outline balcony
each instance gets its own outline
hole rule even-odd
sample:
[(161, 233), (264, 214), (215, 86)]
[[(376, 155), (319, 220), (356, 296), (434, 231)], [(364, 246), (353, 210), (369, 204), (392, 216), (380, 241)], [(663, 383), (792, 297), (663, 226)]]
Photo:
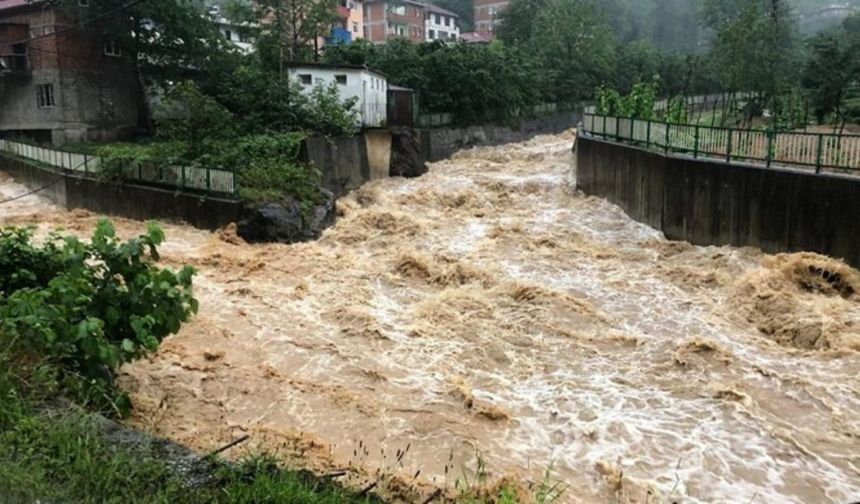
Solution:
[(349, 44), (352, 40), (352, 33), (348, 30), (342, 27), (334, 27), (329, 37), (326, 38), (326, 45), (345, 44)]
[(30, 78), (32, 74), (27, 54), (13, 53), (11, 54), (0, 54), (0, 77), (26, 78)]

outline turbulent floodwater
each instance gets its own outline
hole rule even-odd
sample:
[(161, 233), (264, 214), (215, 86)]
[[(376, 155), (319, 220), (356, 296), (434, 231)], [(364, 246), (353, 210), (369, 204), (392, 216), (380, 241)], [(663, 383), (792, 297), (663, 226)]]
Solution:
[[(666, 241), (660, 233), (633, 221), (611, 203), (574, 193), (570, 151), (573, 137), (568, 134), (499, 147), (468, 150), (432, 166), (430, 174), (414, 180), (392, 179), (371, 183), (338, 204), (343, 217), (316, 244), (247, 246), (229, 229), (214, 234), (179, 225), (167, 225), (166, 261), (173, 265), (189, 263), (200, 269), (194, 285), (202, 307), (198, 318), (164, 343), (157, 355), (124, 368), (123, 384), (133, 392), (136, 425), (206, 451), (248, 432), (255, 443), (288, 455), (299, 452), (302, 462), (318, 469), (358, 466), (366, 475), (396, 473), (384, 484), (401, 499), (416, 501), (474, 467), (477, 450), (493, 475), (537, 481), (551, 464), (554, 478), (567, 483), (566, 502), (824, 502), (860, 500), (860, 283), (857, 272), (833, 260), (810, 254), (768, 256), (751, 249), (700, 247)], [(39, 223), (89, 234), (97, 217), (84, 211), (64, 212), (33, 196), (0, 207), (5, 223)], [(26, 191), (8, 179), (0, 184), (0, 200)], [(126, 236), (143, 228), (140, 222), (117, 220)]]

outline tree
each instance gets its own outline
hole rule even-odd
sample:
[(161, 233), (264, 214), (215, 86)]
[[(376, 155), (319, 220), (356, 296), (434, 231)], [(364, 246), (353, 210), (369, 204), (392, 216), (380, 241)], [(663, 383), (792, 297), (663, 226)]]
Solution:
[(279, 62), (279, 66), (286, 62), (318, 60), (320, 55), (319, 40), (330, 34), (333, 24), (339, 19), (336, 9), (338, 0), (260, 0), (258, 6), (258, 19), (268, 20), (270, 30), (263, 30), (260, 41), (266, 60)]
[(806, 65), (803, 78), (804, 87), (811, 91), (811, 100), (817, 120), (821, 124), (832, 117), (834, 126), (841, 124), (840, 132), (844, 126), (846, 119), (843, 108), (849, 87), (859, 77), (857, 47), (850, 44), (849, 39), (843, 28), (814, 36), (808, 43), (811, 53)]

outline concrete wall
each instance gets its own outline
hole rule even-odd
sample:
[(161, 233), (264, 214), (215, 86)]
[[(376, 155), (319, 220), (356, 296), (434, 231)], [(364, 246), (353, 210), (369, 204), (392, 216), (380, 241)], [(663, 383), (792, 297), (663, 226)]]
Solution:
[(133, 184), (113, 184), (66, 174), (61, 174), (40, 168), (28, 162), (0, 153), (0, 170), (5, 171), (17, 181), (32, 189), (46, 188), (39, 192), (55, 203), (68, 209), (83, 208), (94, 212), (143, 220), (158, 219), (181, 221), (202, 229), (216, 229), (229, 223), (238, 221), (243, 211), (243, 205), (237, 201), (198, 195)]
[(392, 136), (390, 130), (372, 130), (365, 133), (365, 138), (369, 169), (369, 180), (375, 180), (389, 177), (390, 165), (392, 142)]
[(462, 128), (436, 128), (419, 130), (422, 153), (427, 161), (438, 161), (449, 157), (459, 150), (474, 146), (495, 145), (526, 140), (538, 134), (546, 134), (559, 133), (576, 126), (581, 118), (581, 111), (559, 112), (559, 113), (525, 121), (516, 129), (504, 126), (491, 125), (477, 126)]
[(633, 218), (663, 231), (670, 240), (685, 240), (698, 245), (754, 246), (768, 252), (812, 251), (844, 259), (851, 264), (860, 268), (860, 235), (856, 231), (860, 216), (860, 178), (834, 175), (817, 175), (804, 171), (725, 163), (720, 161), (668, 156), (630, 146), (582, 137), (576, 143), (576, 176), (578, 188), (587, 194), (603, 197), (618, 205)]
[(306, 139), (303, 149), (303, 161), (313, 164), (322, 174), (322, 183), (325, 188), (333, 192), (336, 199), (359, 187), (370, 179), (370, 171), (368, 159), (366, 142), (364, 136), (352, 136), (350, 137), (314, 137)]

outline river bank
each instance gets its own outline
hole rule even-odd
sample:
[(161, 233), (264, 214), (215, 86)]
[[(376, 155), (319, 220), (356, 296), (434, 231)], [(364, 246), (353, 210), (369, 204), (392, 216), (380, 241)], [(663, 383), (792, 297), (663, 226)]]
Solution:
[[(548, 464), (571, 489), (564, 498), (572, 502), (643, 502), (647, 495), (682, 496), (690, 502), (732, 501), (848, 502), (860, 484), (860, 398), (859, 307), (852, 271), (829, 259), (811, 255), (767, 255), (753, 249), (698, 247), (669, 241), (606, 202), (574, 193), (570, 166), (571, 134), (497, 147), (468, 150), (431, 166), (430, 173), (413, 180), (389, 179), (372, 182), (338, 202), (339, 220), (317, 243), (246, 245), (229, 228), (214, 233), (168, 224), (163, 256), (168, 263), (196, 265), (200, 315), (149, 359), (124, 367), (123, 385), (133, 393), (135, 425), (205, 452), (247, 433), (255, 446), (274, 448), (318, 470), (352, 466), (397, 473), (391, 482), (427, 488), (451, 486), (451, 472), (475, 467), (476, 451), (494, 476), (515, 475), (525, 481), (540, 481)], [(62, 226), (74, 232), (89, 229), (97, 216), (84, 212), (68, 212), (24, 201), (20, 209), (3, 213), (4, 222)], [(833, 288), (823, 273), (838, 273), (854, 291)], [(118, 219), (119, 230), (129, 235), (143, 223)]]

